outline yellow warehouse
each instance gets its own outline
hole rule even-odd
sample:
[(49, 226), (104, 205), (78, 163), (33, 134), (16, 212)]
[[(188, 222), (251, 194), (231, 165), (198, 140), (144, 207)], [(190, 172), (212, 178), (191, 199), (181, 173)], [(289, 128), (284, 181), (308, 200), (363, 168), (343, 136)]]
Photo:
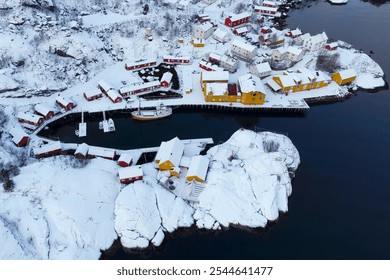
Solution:
[(261, 105), (264, 104), (265, 100), (265, 95), (266, 97), (264, 86), (261, 80), (256, 76), (249, 74), (248, 74), (238, 78), (238, 88), (241, 93), (241, 103), (246, 105), (255, 104)]
[(356, 78), (357, 73), (356, 72), (354, 69), (346, 69), (348, 70), (343, 70), (332, 74), (332, 80), (336, 82), (337, 84), (342, 85), (344, 85), (353, 82)]

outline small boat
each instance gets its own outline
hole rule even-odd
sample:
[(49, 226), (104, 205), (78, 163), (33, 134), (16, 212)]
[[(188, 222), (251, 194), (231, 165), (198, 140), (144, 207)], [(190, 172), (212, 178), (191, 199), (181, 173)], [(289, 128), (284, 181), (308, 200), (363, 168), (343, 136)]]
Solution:
[(142, 110), (141, 111), (140, 106), (139, 106), (138, 110), (131, 113), (133, 119), (145, 121), (150, 120), (154, 120), (159, 119), (170, 116), (172, 113), (172, 108), (165, 106), (161, 103), (160, 106), (156, 107), (156, 109)]
[(113, 119), (109, 118), (108, 121), (108, 128), (109, 132), (114, 132), (115, 130), (115, 125)]

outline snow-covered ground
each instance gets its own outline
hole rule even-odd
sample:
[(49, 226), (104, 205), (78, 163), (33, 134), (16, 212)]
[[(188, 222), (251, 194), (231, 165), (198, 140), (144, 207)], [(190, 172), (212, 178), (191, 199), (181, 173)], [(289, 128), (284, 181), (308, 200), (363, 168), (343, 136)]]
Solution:
[(211, 161), (209, 172), (197, 205), (175, 196), (156, 182), (157, 171), (152, 164), (143, 164), (144, 180), (124, 186), (118, 182), (116, 162), (97, 158), (82, 164), (70, 156), (59, 156), (31, 162), (20, 170), (20, 174), (13, 178), (16, 187), (11, 191), (0, 190), (0, 234), (5, 245), (0, 253), (0, 259), (98, 259), (102, 250), (109, 248), (118, 235), (123, 246), (127, 248), (145, 248), (151, 245), (159, 246), (164, 238), (165, 233), (174, 231), (180, 227), (188, 227), (195, 225), (199, 228), (214, 229), (238, 225), (254, 228), (266, 226), (268, 220), (276, 220), (280, 211), (285, 213), (288, 209), (287, 201), (292, 189), (290, 176), (297, 168), (300, 161), (298, 152), (292, 143), (286, 136), (267, 132), (257, 133), (246, 130), (239, 130), (227, 141), (210, 149), (207, 154)]

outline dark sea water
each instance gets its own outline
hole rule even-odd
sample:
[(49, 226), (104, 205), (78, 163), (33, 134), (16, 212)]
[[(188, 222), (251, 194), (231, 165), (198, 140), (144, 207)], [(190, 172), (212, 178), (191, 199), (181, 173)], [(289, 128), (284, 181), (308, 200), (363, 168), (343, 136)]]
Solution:
[[(359, 92), (350, 99), (340, 103), (312, 107), (307, 115), (284, 115), (228, 113), (177, 112), (169, 119), (146, 123), (139, 123), (124, 117), (116, 119), (117, 133), (108, 135), (96, 131), (97, 122), (90, 124), (87, 143), (120, 148), (130, 148), (142, 146), (154, 146), (177, 135), (182, 138), (213, 137), (215, 142), (224, 141), (240, 127), (264, 129), (287, 133), (300, 152), (302, 162), (293, 181), (293, 192), (289, 201), (289, 212), (265, 230), (251, 232), (237, 229), (231, 229), (217, 233), (194, 232), (169, 235), (162, 246), (145, 254), (127, 254), (120, 250), (110, 258), (115, 259), (307, 259), (390, 259), (390, 91), (384, 90), (377, 93)], [(309, 7), (289, 12), (287, 23), (292, 28), (299, 26), (305, 32), (317, 33), (325, 30), (330, 38), (341, 39), (350, 43), (357, 49), (362, 49), (365, 53), (373, 52), (372, 56), (382, 67), (386, 74), (390, 73), (390, 19), (390, 3), (378, 6), (370, 3), (356, 0), (350, 0), (347, 5), (333, 6), (323, 1), (307, 1)], [(55, 133), (64, 141), (76, 141), (74, 134), (75, 125), (65, 125)]]

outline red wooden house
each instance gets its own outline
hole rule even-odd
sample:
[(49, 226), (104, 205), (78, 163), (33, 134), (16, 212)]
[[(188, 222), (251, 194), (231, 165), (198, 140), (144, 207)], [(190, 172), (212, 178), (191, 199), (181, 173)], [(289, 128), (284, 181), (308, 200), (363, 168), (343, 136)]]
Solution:
[(44, 120), (41, 116), (33, 114), (27, 113), (19, 113), (17, 116), (18, 120), (20, 123), (24, 123), (29, 124), (34, 126), (38, 126), (42, 124)]
[(46, 119), (48, 119), (54, 116), (55, 113), (53, 108), (44, 104), (37, 104), (36, 106), (35, 104), (34, 110), (37, 114), (42, 116)]
[(249, 31), (249, 29), (245, 26), (243, 27), (237, 28), (233, 30), (233, 33), (238, 36), (242, 36), (248, 33)]
[(140, 84), (135, 84), (124, 87), (119, 90), (120, 94), (125, 97), (133, 94), (137, 94), (146, 92), (151, 91), (157, 89), (161, 87), (161, 85), (159, 81), (153, 81), (149, 82)]
[(127, 70), (133, 70), (156, 66), (156, 60), (139, 60), (141, 61), (136, 61), (128, 63), (125, 64), (126, 71)]
[(106, 159), (113, 160), (115, 157), (115, 150), (110, 149), (106, 149), (98, 147), (89, 147), (87, 158), (93, 158), (100, 157)]
[(84, 92), (83, 97), (84, 95), (84, 97), (87, 101), (91, 101), (101, 98), (103, 96), (102, 92), (98, 90), (96, 90), (92, 91)]
[(132, 156), (129, 154), (124, 153), (123, 155), (122, 153), (118, 160), (118, 165), (122, 167), (126, 167), (130, 166), (130, 165), (132, 161)]
[(278, 8), (274, 7), (260, 6), (255, 6), (254, 9), (255, 12), (265, 15), (269, 15), (273, 16), (277, 15), (278, 11), (277, 12)]
[(29, 140), (29, 136), (26, 134), (22, 128), (20, 128), (12, 127), (9, 132), (12, 137), (12, 140), (16, 146), (21, 147), (23, 147), (27, 145)]
[(55, 142), (43, 145), (41, 147), (37, 147), (33, 149), (33, 150), (35, 157), (40, 158), (52, 156), (61, 154), (62, 150), (61, 142), (59, 141), (57, 141)]
[(111, 89), (106, 92), (107, 97), (114, 103), (118, 103), (122, 101), (122, 97), (121, 96), (118, 92), (117, 90)]
[(98, 87), (103, 93), (107, 93), (110, 89), (114, 89), (115, 88), (111, 85), (107, 83), (103, 80), (100, 80), (98, 83)]
[(163, 58), (163, 62), (165, 63), (174, 64), (189, 64), (190, 62), (190, 57), (178, 57), (169, 55), (165, 55)]
[(331, 42), (333, 43), (329, 43), (325, 45), (325, 49), (329, 50), (330, 51), (336, 50), (338, 47), (338, 43), (336, 42)]
[(165, 87), (169, 87), (170, 84), (173, 76), (174, 75), (170, 72), (165, 72), (162, 77), (160, 81), (161, 85), (161, 86)]
[(251, 13), (247, 12), (243, 12), (245, 13), (242, 13), (227, 17), (224, 22), (226, 26), (233, 27), (248, 23), (250, 20)]
[(142, 180), (143, 178), (143, 174), (142, 167), (140, 166), (129, 166), (131, 167), (127, 167), (119, 169), (118, 173), (120, 182), (124, 184), (128, 184), (138, 180)]
[(68, 99), (61, 97), (63, 96), (59, 96), (56, 98), (56, 102), (59, 106), (67, 111), (68, 111), (74, 108), (75, 106), (74, 102), (73, 102)]

